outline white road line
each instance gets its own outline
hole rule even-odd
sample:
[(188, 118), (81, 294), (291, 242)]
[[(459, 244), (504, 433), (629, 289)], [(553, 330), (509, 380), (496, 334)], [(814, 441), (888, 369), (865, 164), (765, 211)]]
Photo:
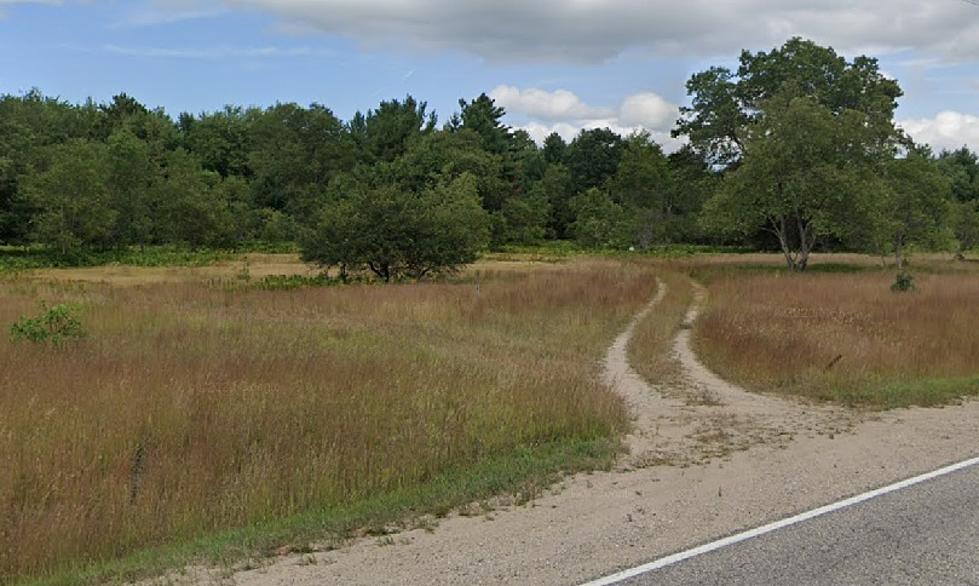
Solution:
[(946, 475), (977, 465), (979, 461), (978, 457), (967, 460), (881, 488), (874, 490), (753, 529), (749, 530), (681, 552), (583, 584), (582, 586), (610, 586), (641, 575), (711, 552), (833, 512)]

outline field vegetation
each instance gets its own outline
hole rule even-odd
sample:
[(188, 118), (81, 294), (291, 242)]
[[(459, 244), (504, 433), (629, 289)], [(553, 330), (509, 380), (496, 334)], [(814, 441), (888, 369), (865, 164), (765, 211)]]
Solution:
[(193, 554), (227, 552), (325, 538), (359, 527), (371, 527), (528, 486), (558, 470), (608, 464), (627, 421), (622, 401), (597, 382), (598, 359), (614, 334), (656, 290), (649, 268), (615, 261), (580, 261), (559, 263), (484, 265), (451, 281), (410, 285), (268, 288), (192, 281), (124, 287), (17, 277), (0, 281), (0, 324), (39, 313), (38, 300), (73, 307), (86, 335), (54, 345), (0, 340), (0, 580), (99, 581), (157, 564), (145, 554), (129, 564), (112, 561), (143, 550), (196, 541)]
[(682, 325), (693, 298), (693, 291), (689, 277), (686, 272), (673, 267), (673, 263), (657, 263), (657, 275), (667, 290), (667, 294), (656, 307), (652, 315), (637, 325), (629, 349), (629, 362), (645, 380), (660, 385), (664, 392), (669, 392), (669, 388), (677, 384), (682, 384), (680, 368), (672, 353), (672, 349), (676, 333)]
[[(905, 134), (893, 117), (903, 90), (871, 57), (848, 58), (805, 39), (793, 38), (767, 52), (742, 51), (737, 68), (711, 67), (692, 76), (672, 134), (686, 145), (669, 154), (645, 131), (625, 137), (608, 128), (588, 128), (569, 141), (554, 132), (539, 144), (525, 131), (505, 125), (506, 112), (487, 94), (463, 100), (443, 123), (414, 96), (388, 100), (342, 121), (325, 105), (288, 103), (173, 116), (122, 93), (104, 103), (71, 104), (42, 94), (0, 95), (0, 328), (13, 328), (0, 337), (0, 580), (98, 581), (159, 565), (149, 551), (228, 554), (336, 536), (532, 485), (556, 471), (607, 464), (628, 421), (622, 401), (598, 383), (598, 360), (618, 329), (653, 295), (656, 274), (671, 291), (652, 318), (639, 326), (629, 356), (639, 372), (655, 383), (670, 383), (678, 373), (668, 352), (693, 296), (689, 276), (704, 281), (712, 294), (694, 341), (712, 369), (753, 389), (873, 407), (941, 404), (979, 390), (978, 270), (968, 259), (979, 241), (979, 155), (966, 148), (938, 154)], [(957, 254), (958, 261), (920, 261), (924, 250)], [(712, 255), (733, 247), (761, 252), (749, 255)]]
[(915, 291), (901, 295), (890, 290), (891, 272), (874, 267), (869, 257), (859, 264), (830, 257), (805, 275), (788, 275), (768, 265), (749, 264), (721, 266), (690, 266), (687, 270), (709, 285), (710, 302), (696, 329), (695, 344), (708, 365), (721, 375), (752, 389), (872, 408), (942, 405), (979, 392), (979, 314), (974, 310), (979, 293), (979, 266), (935, 259), (915, 261)]

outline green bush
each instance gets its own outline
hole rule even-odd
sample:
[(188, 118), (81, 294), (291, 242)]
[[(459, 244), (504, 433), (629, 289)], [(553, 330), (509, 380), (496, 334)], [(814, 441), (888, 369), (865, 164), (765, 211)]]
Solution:
[(915, 287), (913, 275), (905, 271), (903, 271), (898, 274), (894, 283), (892, 284), (891, 289), (894, 292), (908, 292), (913, 291)]
[(42, 303), (42, 313), (35, 317), (22, 317), (10, 327), (10, 339), (15, 342), (27, 341), (39, 344), (46, 343), (61, 345), (68, 341), (84, 337), (85, 333), (81, 323), (76, 314), (78, 308), (67, 304), (60, 304), (49, 307)]

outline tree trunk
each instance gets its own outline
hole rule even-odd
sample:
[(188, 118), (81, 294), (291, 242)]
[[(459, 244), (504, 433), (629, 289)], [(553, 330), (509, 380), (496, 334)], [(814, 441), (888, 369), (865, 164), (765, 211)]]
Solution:
[(799, 272), (802, 272), (806, 270), (811, 252), (815, 244), (816, 238), (815, 233), (810, 233), (811, 226), (807, 225), (801, 218), (797, 216), (796, 221), (799, 234), (800, 248), (796, 265)]
[(798, 259), (796, 263), (796, 270), (799, 272), (803, 272), (807, 269), (809, 257), (809, 250), (801, 251)]
[(903, 236), (898, 236), (893, 240), (894, 248), (894, 253), (896, 265), (899, 272), (904, 272), (907, 264), (906, 252), (905, 250), (906, 242)]
[(776, 224), (773, 220), (773, 230), (779, 241), (786, 263), (787, 269), (790, 271), (796, 271), (796, 266), (795, 259), (791, 251), (788, 241), (786, 230), (785, 218), (783, 217)]

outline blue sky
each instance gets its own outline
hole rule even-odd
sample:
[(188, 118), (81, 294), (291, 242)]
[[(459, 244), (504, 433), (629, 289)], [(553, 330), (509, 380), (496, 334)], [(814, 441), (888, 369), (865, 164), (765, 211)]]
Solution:
[(656, 0), (468, 0), (135, 0), (0, 0), (0, 92), (18, 93), (34, 87), (69, 100), (106, 99), (123, 90), (151, 106), (163, 106), (172, 114), (217, 109), (227, 103), (265, 106), (276, 101), (321, 102), (345, 118), (382, 100), (410, 94), (427, 101), (445, 120), (457, 108), (457, 99), (491, 91), (508, 110), (510, 124), (526, 127), (537, 137), (555, 129), (569, 136), (581, 128), (606, 125), (625, 131), (642, 126), (666, 143), (677, 105), (685, 103), (684, 83), (690, 74), (711, 64), (732, 64), (740, 48), (768, 49), (796, 33), (832, 45), (848, 55), (866, 53), (879, 57), (884, 71), (900, 80), (905, 91), (898, 117), (917, 138), (940, 147), (979, 143), (979, 7), (960, 0), (813, 2), (750, 0), (663, 2)]

